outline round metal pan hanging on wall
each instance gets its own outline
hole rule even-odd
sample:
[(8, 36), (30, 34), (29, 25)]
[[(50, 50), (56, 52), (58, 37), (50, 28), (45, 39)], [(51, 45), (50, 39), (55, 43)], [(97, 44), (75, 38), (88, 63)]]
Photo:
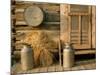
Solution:
[(35, 6), (30, 6), (26, 8), (24, 13), (24, 17), (27, 24), (31, 26), (35, 26), (34, 27), (38, 26), (42, 23), (43, 19), (43, 12), (39, 7)]

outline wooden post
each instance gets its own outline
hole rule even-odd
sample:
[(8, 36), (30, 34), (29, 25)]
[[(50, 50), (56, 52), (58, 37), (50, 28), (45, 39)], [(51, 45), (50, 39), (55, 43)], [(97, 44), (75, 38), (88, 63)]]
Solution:
[(80, 45), (81, 43), (81, 29), (82, 31), (81, 26), (81, 16), (79, 16), (79, 41), (78, 39), (79, 43)]
[[(63, 45), (61, 44), (68, 42), (69, 38), (68, 40), (69, 36), (68, 38), (69, 32), (68, 34), (69, 29), (68, 31), (69, 27), (68, 29), (68, 22), (69, 24), (68, 19), (69, 19), (68, 15), (69, 11), (68, 13), (69, 7), (68, 6), (70, 5), (67, 4), (60, 4), (60, 35), (61, 45), (63, 49)], [(62, 64), (61, 53), (61, 49), (59, 50), (60, 54), (59, 52), (60, 57), (59, 61), (60, 59), (60, 66)]]
[(59, 38), (59, 61), (60, 67), (62, 65), (61, 54), (61, 40)]
[(70, 41), (69, 40), (69, 35), (68, 37), (69, 33), (68, 35), (69, 29), (68, 27), (69, 23), (68, 25), (69, 21), (68, 23), (69, 19), (69, 15), (68, 17), (69, 9), (69, 5), (67, 4), (60, 4), (60, 38), (63, 43)]
[(92, 27), (91, 29), (92, 26), (91, 17), (92, 19), (91, 14), (91, 6), (89, 6), (89, 34), (88, 32), (89, 40), (89, 44), (91, 49), (92, 39), (92, 29), (91, 31)]
[(92, 48), (96, 48), (96, 6), (92, 6)]

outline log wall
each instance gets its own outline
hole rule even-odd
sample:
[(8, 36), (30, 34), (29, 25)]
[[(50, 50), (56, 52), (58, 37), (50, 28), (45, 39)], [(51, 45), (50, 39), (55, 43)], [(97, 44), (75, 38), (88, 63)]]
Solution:
[[(23, 47), (20, 45), (20, 41), (25, 37), (25, 35), (32, 31), (43, 31), (47, 33), (50, 38), (56, 42), (57, 42), (55, 48), (58, 48), (57, 44), (58, 45), (59, 38), (60, 26), (60, 8), (59, 4), (42, 3), (29, 2), (19, 1), (15, 1), (17, 2), (12, 2), (12, 7), (11, 5), (12, 9), (12, 13), (11, 18), (12, 16), (12, 33), (13, 31), (12, 36), (12, 41), (13, 39), (12, 43), (13, 41), (12, 45), (12, 49), (14, 49), (13, 47), (15, 46), (15, 50), (19, 50)], [(29, 6), (30, 6), (33, 5), (37, 6), (41, 8), (44, 14), (44, 18), (43, 22), (39, 27), (35, 27), (29, 26), (26, 22), (24, 18), (24, 13), (25, 9)], [(15, 43), (13, 42), (14, 40), (15, 42)]]

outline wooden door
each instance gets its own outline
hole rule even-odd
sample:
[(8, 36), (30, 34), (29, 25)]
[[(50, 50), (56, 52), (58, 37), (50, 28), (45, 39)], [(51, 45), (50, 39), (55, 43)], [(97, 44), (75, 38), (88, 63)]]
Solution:
[(69, 38), (71, 39), (69, 39), (70, 43), (72, 43), (74, 47), (74, 48), (79, 49), (86, 49), (91, 48), (91, 31), (92, 33), (91, 28), (91, 7), (90, 6), (76, 5), (70, 5), (70, 9), (69, 7), (70, 10), (69, 17), (70, 15), (69, 20), (70, 24), (69, 22), (69, 30), (70, 34)]

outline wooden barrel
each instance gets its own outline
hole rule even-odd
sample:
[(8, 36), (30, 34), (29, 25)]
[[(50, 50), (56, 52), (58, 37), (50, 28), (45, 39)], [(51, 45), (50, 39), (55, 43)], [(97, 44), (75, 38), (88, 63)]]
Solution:
[(39, 7), (35, 6), (30, 6), (26, 8), (24, 12), (24, 17), (27, 24), (31, 26), (35, 26), (35, 27), (40, 25), (42, 23), (43, 19), (43, 12)]

